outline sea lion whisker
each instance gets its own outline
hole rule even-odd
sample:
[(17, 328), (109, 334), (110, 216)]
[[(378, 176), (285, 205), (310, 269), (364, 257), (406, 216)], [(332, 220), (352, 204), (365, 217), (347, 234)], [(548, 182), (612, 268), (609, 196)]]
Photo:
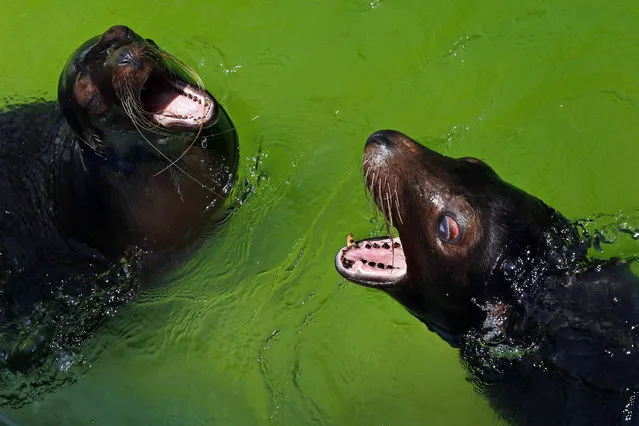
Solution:
[(392, 226), (393, 226), (391, 221), (390, 226), (388, 220), (386, 220), (385, 223), (386, 231), (388, 239), (391, 241), (390, 248), (391, 246), (391, 265), (395, 264), (394, 260), (395, 248), (393, 243), (393, 239), (391, 230)]
[(140, 110), (136, 102), (134, 97), (125, 97), (122, 103), (124, 109), (127, 115), (131, 120), (139, 134), (148, 142), (148, 140), (141, 130), (145, 130), (150, 131), (157, 134), (164, 134), (159, 132), (153, 132), (153, 129), (150, 127), (151, 123), (144, 119), (144, 115), (140, 113)]
[(204, 90), (205, 87), (203, 82), (196, 71), (185, 63), (169, 53), (158, 47), (153, 45), (148, 44), (141, 46), (142, 54), (147, 58), (153, 60), (156, 64), (161, 63), (169, 76), (176, 79), (181, 79), (184, 77), (190, 77), (194, 82), (196, 87)]
[(400, 224), (403, 224), (403, 222), (400, 210), (400, 203), (397, 191), (397, 181), (395, 181), (395, 186), (394, 190), (395, 196), (395, 203), (399, 221)]
[(376, 176), (377, 176), (375, 172), (371, 178), (371, 181), (369, 185), (370, 192), (374, 203), (376, 204), (376, 195), (375, 188)]
[(365, 190), (364, 194), (367, 201), (369, 201), (371, 200), (371, 196), (370, 187), (368, 183), (365, 183)]
[[(176, 168), (186, 176), (192, 180), (196, 183), (200, 185), (205, 189), (209, 191), (219, 197), (223, 197), (221, 195), (198, 180), (176, 164), (174, 164), (175, 168)], [(157, 152), (164, 158), (171, 163), (171, 159), (167, 156), (157, 147), (153, 143), (149, 141), (143, 133), (138, 128), (138, 131), (145, 141)], [(137, 128), (135, 121), (133, 125)]]
[[(161, 174), (181, 159), (193, 146), (197, 141), (201, 132), (202, 127), (200, 127), (194, 139), (184, 151), (174, 160), (168, 165), (161, 170), (155, 173), (154, 176)], [(206, 137), (216, 137), (224, 134), (228, 132), (235, 131), (235, 126), (231, 126), (231, 127), (227, 129), (220, 132), (209, 135)]]
[(386, 195), (386, 199), (388, 210), (388, 217), (390, 221), (390, 225), (392, 228), (393, 224), (393, 220), (391, 210), (390, 198), (390, 194), (387, 193)]
[(136, 128), (140, 128), (159, 135), (170, 135), (171, 133), (164, 129), (158, 124), (153, 123), (147, 116), (148, 112), (144, 111), (141, 104), (141, 100), (139, 98), (139, 94), (134, 91), (129, 82), (127, 82), (117, 96), (121, 99), (122, 105), (129, 118), (137, 124)]
[(129, 81), (124, 87), (123, 95), (120, 98), (124, 108), (127, 113), (132, 120), (136, 120), (140, 126), (150, 131), (153, 125), (146, 117), (142, 108), (142, 104), (139, 93), (134, 90)]
[(362, 174), (364, 174), (365, 176), (367, 169), (367, 167), (366, 167), (369, 161), (369, 160), (365, 154), (364, 154), (362, 158), (362, 163), (360, 167), (361, 169)]
[(116, 90), (116, 96), (120, 99), (123, 108), (129, 117), (133, 120), (138, 120), (141, 101), (139, 98), (139, 94), (134, 91), (131, 82), (127, 80), (123, 85)]
[(383, 211), (382, 184), (382, 177), (380, 176), (379, 175), (377, 188), (378, 192), (378, 206), (382, 206), (382, 213), (384, 213)]
[(235, 131), (236, 129), (236, 127), (235, 126), (231, 126), (231, 127), (225, 130), (215, 133), (210, 134), (209, 136), (211, 137), (215, 137), (220, 136), (228, 132)]
[(143, 58), (152, 61), (156, 63), (161, 59), (159, 49), (152, 45), (145, 43), (134, 43), (139, 48)]
[(200, 135), (203, 128), (203, 124), (201, 124), (198, 128), (198, 130), (196, 134), (191, 142), (183, 152), (175, 159), (169, 162), (169, 164), (163, 168), (163, 169), (153, 175), (156, 176), (160, 174), (174, 165), (182, 158), (183, 158), (196, 142)]
[(125, 111), (132, 121), (136, 121), (139, 127), (150, 132), (163, 136), (170, 136), (172, 133), (164, 128), (161, 124), (150, 120), (149, 116), (150, 112), (144, 109), (140, 96), (140, 90), (133, 87), (134, 82), (126, 79), (121, 86), (116, 91), (117, 96), (121, 101)]
[(126, 99), (122, 101), (123, 108), (129, 117), (136, 125), (137, 129), (141, 128), (156, 134), (165, 135), (170, 133), (159, 130), (145, 117), (143, 113), (140, 109), (138, 104), (135, 100), (130, 98), (126, 98)]
[(392, 196), (390, 190), (390, 186), (387, 182), (386, 186), (387, 190), (386, 195), (386, 199), (388, 210), (388, 219), (389, 217), (391, 228), (393, 225), (393, 221), (391, 205), (391, 200)]
[(201, 78), (197, 72), (191, 67), (179, 59), (174, 56), (163, 50), (158, 48), (158, 55), (162, 60), (165, 67), (169, 73), (175, 76), (179, 76), (174, 70), (174, 69), (185, 74), (187, 76), (192, 78), (196, 84), (197, 87), (202, 90), (205, 90), (205, 86)]
[(367, 169), (366, 170), (365, 175), (364, 180), (365, 178), (365, 182), (368, 186), (368, 177), (371, 169), (369, 168)]

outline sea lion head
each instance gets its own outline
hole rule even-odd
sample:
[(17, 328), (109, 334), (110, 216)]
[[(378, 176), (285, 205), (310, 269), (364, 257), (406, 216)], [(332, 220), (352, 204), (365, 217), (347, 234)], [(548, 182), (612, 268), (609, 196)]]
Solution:
[(58, 100), (65, 118), (75, 133), (93, 150), (103, 155), (127, 155), (130, 151), (142, 148), (150, 152), (161, 150), (165, 155), (172, 151), (180, 152), (203, 131), (216, 123), (221, 108), (211, 94), (205, 90), (200, 79), (192, 69), (157, 46), (152, 40), (143, 38), (125, 26), (114, 26), (101, 35), (87, 41), (75, 51), (64, 68), (59, 81)]
[[(356, 242), (352, 240), (336, 255), (336, 267), (339, 273), (352, 282), (384, 290), (452, 345), (459, 343), (459, 338), (473, 326), (481, 325), (486, 315), (482, 301), (504, 301), (517, 296), (517, 281), (506, 279), (524, 260), (533, 258), (548, 246), (549, 230), (566, 225), (566, 221), (561, 215), (538, 199), (503, 181), (491, 167), (477, 158), (451, 158), (431, 150), (399, 132), (386, 130), (374, 133), (367, 139), (363, 163), (366, 185), (375, 203), (391, 226), (396, 227), (400, 238), (375, 238)], [(505, 306), (495, 303), (493, 309), (502, 310)]]

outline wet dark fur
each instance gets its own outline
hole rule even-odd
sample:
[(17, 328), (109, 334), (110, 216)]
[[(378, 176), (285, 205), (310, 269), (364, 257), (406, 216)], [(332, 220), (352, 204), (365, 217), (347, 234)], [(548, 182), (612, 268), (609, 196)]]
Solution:
[[(238, 157), (237, 133), (221, 106), (216, 124), (203, 130), (197, 142), (177, 165), (190, 171), (204, 165), (206, 172), (199, 177), (210, 189), (203, 187), (172, 167), (157, 175), (169, 162), (150, 151), (141, 138), (124, 152), (116, 150), (118, 135), (135, 142), (137, 130), (124, 120), (111, 122), (115, 132), (102, 135), (103, 149), (97, 151), (83, 132), (93, 129), (80, 109), (63, 114), (58, 103), (39, 100), (28, 104), (5, 106), (0, 112), (0, 368), (2, 372), (0, 403), (17, 406), (29, 401), (68, 379), (56, 363), (76, 359), (71, 356), (105, 319), (135, 294), (140, 265), (154, 268), (149, 255), (166, 256), (193, 240), (223, 214), (222, 206), (234, 180)], [(165, 146), (173, 159), (187, 148), (181, 143), (177, 147)], [(66, 102), (69, 93), (61, 89), (61, 101)], [(199, 146), (204, 137), (208, 140), (205, 147)], [(118, 31), (131, 31), (123, 27), (113, 27)]]
[[(488, 399), (501, 417), (516, 425), (639, 425), (639, 357), (639, 281), (623, 260), (595, 261), (585, 256), (589, 242), (580, 237), (577, 227), (543, 202), (503, 181), (484, 163), (475, 159), (453, 159), (428, 150), (398, 132), (384, 131), (372, 135), (367, 144), (364, 167), (369, 185), (379, 206), (397, 227), (407, 259), (407, 275), (403, 283), (382, 288), (453, 346), (459, 348), (462, 360), (477, 390)], [(460, 223), (470, 225), (457, 243), (441, 243), (436, 240), (437, 220), (443, 212), (456, 215)], [(376, 198), (373, 175), (397, 187), (398, 207), (389, 209)], [(442, 208), (434, 207), (430, 200), (442, 202)]]

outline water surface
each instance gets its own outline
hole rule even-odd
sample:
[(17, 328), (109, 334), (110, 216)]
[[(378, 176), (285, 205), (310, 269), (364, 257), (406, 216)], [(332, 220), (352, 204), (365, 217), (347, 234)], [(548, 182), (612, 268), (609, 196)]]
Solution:
[(115, 24), (125, 24), (195, 67), (237, 124), (241, 145), (241, 187), (247, 189), (243, 206), (213, 233), (203, 248), (185, 264), (121, 311), (88, 345), (87, 354), (96, 356), (91, 369), (80, 381), (20, 410), (0, 410), (16, 424), (174, 425), (239, 424), (493, 425), (496, 421), (487, 404), (472, 391), (454, 352), (385, 294), (347, 283), (334, 271), (333, 259), (349, 231), (362, 238), (384, 229), (364, 192), (359, 166), (364, 142), (369, 133), (382, 127), (399, 129), (448, 155), (481, 157), (507, 180), (536, 195), (573, 219), (638, 207), (637, 152), (639, 84), (639, 4), (635, 1), (458, 1), (406, 0), (158, 1), (112, 0), (92, 3), (67, 1), (3, 2), (0, 32), (0, 99), (55, 98), (58, 75), (66, 59), (81, 42)]

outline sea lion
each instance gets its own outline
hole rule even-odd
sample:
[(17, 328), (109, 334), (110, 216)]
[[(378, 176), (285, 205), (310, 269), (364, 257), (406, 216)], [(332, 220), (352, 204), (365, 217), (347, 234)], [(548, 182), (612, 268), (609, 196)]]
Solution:
[(639, 281), (624, 259), (596, 260), (587, 257), (588, 240), (575, 224), (537, 198), (503, 181), (485, 162), (474, 158), (451, 158), (428, 149), (400, 132), (386, 130), (373, 133), (366, 142), (363, 164), (366, 185), (374, 201), (390, 225), (396, 228), (400, 237), (383, 237), (356, 241), (350, 234), (335, 260), (337, 271), (349, 281), (387, 292), (430, 329), (458, 350), (476, 389), (487, 398), (502, 418), (515, 425), (639, 425), (638, 401), (639, 383)]
[[(5, 106), (0, 112), (0, 315), (0, 366), (13, 372), (32, 372), (60, 351), (58, 347), (76, 347), (109, 314), (132, 295), (140, 259), (151, 253), (168, 253), (192, 240), (225, 211), (222, 207), (235, 181), (239, 153), (237, 132), (225, 110), (205, 88), (196, 73), (184, 63), (125, 26), (114, 26), (101, 35), (87, 41), (70, 57), (59, 78), (58, 103), (42, 101), (28, 104)], [(3, 383), (6, 393), (11, 397), (11, 384)]]

